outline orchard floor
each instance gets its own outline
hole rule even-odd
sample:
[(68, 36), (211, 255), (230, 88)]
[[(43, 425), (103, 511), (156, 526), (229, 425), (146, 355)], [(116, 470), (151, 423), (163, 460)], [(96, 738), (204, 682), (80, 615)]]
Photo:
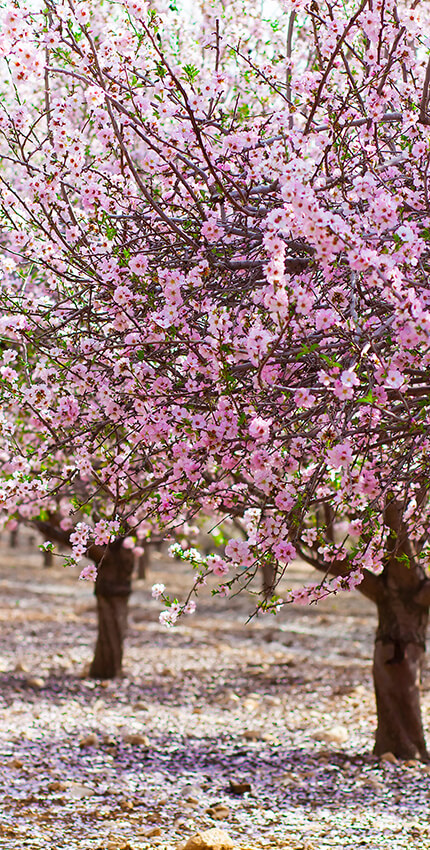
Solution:
[[(96, 619), (91, 585), (77, 581), (74, 572), (59, 566), (43, 570), (40, 553), (27, 547), (25, 531), (22, 546), (13, 552), (0, 540), (0, 847), (10, 850), (110, 850), (177, 849), (196, 831), (217, 826), (227, 830), (239, 850), (358, 848), (430, 848), (430, 773), (427, 765), (382, 763), (370, 756), (376, 716), (370, 671), (375, 611), (359, 594), (337, 596), (309, 608), (287, 608), (276, 618), (261, 617), (244, 626), (253, 599), (242, 597), (226, 601), (204, 597), (195, 615), (168, 632), (158, 624), (159, 604), (149, 597), (153, 581), (164, 581), (174, 593), (186, 588), (185, 566), (156, 555), (147, 581), (135, 582), (122, 681), (94, 682), (82, 677), (95, 640)], [(425, 674), (423, 704), (426, 728), (430, 738), (430, 675)], [(229, 780), (250, 782), (252, 791), (236, 797), (230, 792)], [(297, 564), (290, 573), (295, 583), (310, 578), (308, 568)]]

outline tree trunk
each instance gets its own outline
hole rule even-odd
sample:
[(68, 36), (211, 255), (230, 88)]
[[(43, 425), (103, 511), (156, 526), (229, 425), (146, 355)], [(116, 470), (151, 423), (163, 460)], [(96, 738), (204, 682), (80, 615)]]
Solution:
[[(133, 569), (133, 556), (131, 551), (122, 547), (122, 541), (116, 541), (108, 546), (104, 554), (100, 558), (93, 556), (98, 564), (98, 572), (95, 587), (95, 593), (97, 601), (98, 625), (98, 633), (94, 656), (90, 669), (89, 675), (93, 678), (105, 679), (114, 678), (121, 675), (124, 641), (127, 625), (128, 601), (131, 591), (131, 577)], [(101, 547), (90, 547), (96, 549)]]
[(53, 566), (53, 552), (49, 549), (43, 551), (43, 560), (44, 566), (45, 568), (49, 568)]
[(147, 573), (149, 565), (149, 548), (146, 544), (143, 548), (144, 549), (143, 554), (137, 557), (137, 577), (140, 579), (144, 579), (147, 577)]
[(419, 758), (428, 760), (420, 707), (420, 688), (421, 670), (425, 652), (425, 640), (429, 609), (412, 601), (411, 596), (388, 581), (378, 602), (379, 621), (375, 644), (373, 672), (378, 720), (374, 751), (377, 756), (389, 751), (401, 759)]
[(276, 577), (276, 571), (270, 563), (263, 561), (262, 568), (262, 587), (264, 595), (265, 600), (270, 600), (275, 592), (277, 575)]

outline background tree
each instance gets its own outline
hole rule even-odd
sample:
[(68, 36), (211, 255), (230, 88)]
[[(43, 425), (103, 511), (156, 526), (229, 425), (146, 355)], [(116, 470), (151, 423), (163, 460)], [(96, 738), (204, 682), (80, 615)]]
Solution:
[[(1, 209), (4, 248), (2, 397), (3, 473), (2, 497), (5, 519), (20, 510), (34, 517), (46, 501), (78, 476), (87, 483), (89, 508), (102, 518), (106, 546), (124, 525), (166, 536), (201, 511), (221, 518), (243, 517), (249, 538), (227, 542), (225, 557), (188, 555), (196, 567), (195, 592), (209, 571), (221, 577), (220, 592), (247, 587), (260, 565), (278, 580), (298, 552), (323, 572), (321, 581), (300, 591), (260, 602), (265, 609), (293, 601), (315, 601), (330, 592), (357, 587), (379, 606), (374, 669), (378, 710), (377, 753), (389, 749), (401, 757), (427, 756), (419, 709), (418, 683), (428, 614), (429, 445), (428, 420), (430, 293), (428, 286), (429, 204), (428, 200), (429, 130), (428, 9), (364, 0), (358, 3), (292, 4), (274, 20), (259, 19), (252, 6), (233, 22), (218, 2), (206, 16), (204, 39), (170, 10), (162, 20), (153, 4), (46, 4), (37, 11), (23, 3), (5, 12), (3, 26), (6, 61), (3, 68)], [(74, 559), (84, 556), (99, 529), (83, 522), (74, 533)], [(162, 620), (171, 625), (186, 606), (167, 598)]]
[[(119, 677), (122, 673), (122, 664), (128, 617), (128, 603), (132, 590), (132, 576), (136, 561), (133, 547), (129, 545), (131, 538), (121, 536), (108, 543), (98, 544), (93, 542), (86, 551), (87, 556), (94, 564), (83, 569), (84, 577), (93, 577), (97, 609), (97, 636), (94, 654), (89, 671), (91, 677), (104, 680)], [(32, 524), (49, 540), (45, 551), (52, 553), (52, 541), (66, 547), (73, 547), (73, 535), (80, 529), (72, 525), (70, 530), (61, 526), (61, 514), (48, 514), (45, 510), (43, 519), (35, 519)]]

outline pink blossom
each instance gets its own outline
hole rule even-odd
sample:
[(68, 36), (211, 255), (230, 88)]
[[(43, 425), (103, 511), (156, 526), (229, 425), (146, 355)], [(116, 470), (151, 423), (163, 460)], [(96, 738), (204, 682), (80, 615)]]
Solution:
[(116, 520), (108, 520), (102, 519), (95, 524), (93, 533), (94, 535), (94, 542), (98, 545), (105, 545), (109, 543), (119, 528), (119, 522)]
[(133, 299), (133, 294), (129, 287), (125, 286), (117, 286), (113, 294), (113, 299), (115, 303), (121, 306), (129, 306)]
[(317, 330), (328, 330), (335, 324), (337, 319), (336, 314), (332, 309), (319, 309), (315, 315), (315, 325)]
[(383, 405), (387, 402), (388, 398), (387, 394), (384, 388), (380, 386), (376, 386), (373, 390), (373, 394), (375, 398), (376, 401)]
[(223, 233), (223, 229), (218, 224), (216, 216), (209, 216), (207, 220), (203, 224), (201, 230), (202, 235), (206, 237), (210, 241), (216, 241), (222, 237)]
[(357, 376), (354, 371), (350, 369), (351, 370), (346, 370), (341, 373), (340, 379), (342, 383), (345, 387), (351, 387), (359, 385), (359, 380)]
[(294, 400), (298, 407), (306, 408), (310, 408), (314, 405), (316, 400), (314, 395), (312, 395), (309, 389), (301, 388), (295, 392), (294, 396)]
[(97, 577), (97, 568), (93, 563), (84, 567), (81, 572), (79, 578), (85, 580), (95, 581)]
[(273, 340), (273, 334), (266, 329), (262, 328), (260, 324), (255, 324), (250, 330), (247, 337), (246, 344), (247, 351), (252, 363), (256, 366), (262, 357), (267, 353), (270, 344)]
[(337, 445), (327, 451), (327, 457), (330, 464), (333, 468), (337, 469), (341, 467), (347, 469), (352, 461), (353, 455), (352, 449), (349, 441), (345, 441)]
[(388, 372), (384, 382), (384, 387), (394, 388), (398, 388), (402, 387), (405, 381), (404, 377), (400, 371), (396, 369), (390, 369)]
[(282, 491), (277, 493), (275, 500), (276, 507), (283, 511), (289, 511), (294, 504), (294, 499), (289, 491)]
[[(229, 571), (229, 567), (227, 563), (217, 555), (208, 557), (208, 567), (211, 568), (214, 575), (221, 576), (226, 575)], [(232, 547), (230, 547), (230, 552), (232, 551)]]
[(420, 140), (414, 143), (412, 147), (412, 155), (416, 157), (421, 157), (429, 153), (429, 146), (425, 142)]
[(240, 540), (233, 538), (228, 541), (225, 551), (227, 557), (243, 566), (250, 566), (255, 559), (253, 554), (247, 541)]
[[(0, 301), (0, 399), (1, 523), (56, 514), (72, 545), (72, 563), (85, 556), (92, 542), (105, 548), (121, 533), (124, 549), (139, 557), (147, 539), (193, 533), (187, 524), (193, 515), (224, 524), (227, 537), (235, 532), (230, 523), (244, 521), (247, 540), (228, 539), (224, 557), (180, 552), (195, 568), (194, 588), (200, 589), (210, 572), (220, 577), (222, 594), (264, 561), (287, 565), (295, 555), (296, 535), (330, 567), (348, 558), (353, 572), (284, 595), (285, 601), (310, 602), (358, 583), (364, 566), (379, 573), (387, 545), (384, 515), (387, 493), (402, 505), (411, 540), (425, 540), (430, 526), (430, 508), (417, 497), (430, 457), (425, 408), (430, 364), (430, 292), (426, 260), (430, 222), (425, 176), (429, 157), (429, 129), (410, 108), (423, 91), (425, 72), (416, 35), (429, 29), (430, 9), (408, 9), (378, 2), (352, 16), (348, 4), (320, 17), (314, 30), (312, 15), (292, 16), (294, 53), (286, 62), (292, 112), (286, 116), (285, 71), (272, 57), (285, 54), (285, 31), (251, 9), (238, 23), (234, 3), (220, 22), (221, 43), (257, 44), (250, 80), (244, 86), (245, 57), (221, 49), (216, 68), (207, 58), (207, 15), (191, 17), (154, 4), (167, 28), (159, 44), (147, 36), (147, 3), (50, 3), (50, 15), (27, 14), (10, 3), (3, 9), (0, 65), (11, 82), (0, 111), (3, 217)], [(327, 539), (329, 516), (335, 516), (335, 540), (357, 537), (354, 553)], [(61, 69), (50, 74), (50, 91), (44, 85), (45, 50)], [(160, 616), (171, 627), (184, 609), (176, 602)], [(350, 74), (345, 74), (338, 41), (346, 31)], [(171, 26), (181, 31), (181, 51)], [(154, 598), (169, 598), (158, 587)]]
[(347, 400), (353, 398), (354, 394), (353, 390), (351, 385), (344, 384), (341, 380), (337, 379), (334, 383), (333, 388), (333, 392), (336, 397), (341, 400)]
[(261, 417), (257, 416), (250, 423), (249, 427), (249, 431), (250, 435), (256, 439), (261, 442), (267, 442), (270, 437), (270, 431), (272, 420), (270, 419), (265, 419)]
[(273, 548), (274, 553), (277, 559), (283, 563), (287, 564), (295, 558), (297, 554), (295, 549), (293, 545), (288, 541), (283, 540), (275, 544)]
[(167, 628), (172, 628), (174, 625), (178, 617), (177, 611), (172, 608), (168, 608), (163, 611), (159, 614), (159, 623)]
[(358, 586), (362, 582), (363, 578), (363, 573), (361, 569), (356, 569), (351, 571), (348, 576), (346, 580), (346, 585), (347, 583), (349, 589), (351, 590)]
[(130, 259), (128, 266), (129, 270), (133, 273), (140, 275), (146, 271), (148, 267), (148, 259), (144, 254), (140, 254)]

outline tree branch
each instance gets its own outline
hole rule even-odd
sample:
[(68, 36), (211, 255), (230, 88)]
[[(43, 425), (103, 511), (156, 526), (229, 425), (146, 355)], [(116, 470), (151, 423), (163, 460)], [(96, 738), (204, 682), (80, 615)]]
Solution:
[[(301, 558), (319, 571), (331, 576), (347, 577), (350, 571), (347, 558), (330, 564), (323, 563), (305, 553), (301, 547), (296, 545), (296, 549)], [(376, 604), (381, 595), (382, 589), (381, 578), (364, 568), (362, 582), (357, 586), (357, 590)]]

